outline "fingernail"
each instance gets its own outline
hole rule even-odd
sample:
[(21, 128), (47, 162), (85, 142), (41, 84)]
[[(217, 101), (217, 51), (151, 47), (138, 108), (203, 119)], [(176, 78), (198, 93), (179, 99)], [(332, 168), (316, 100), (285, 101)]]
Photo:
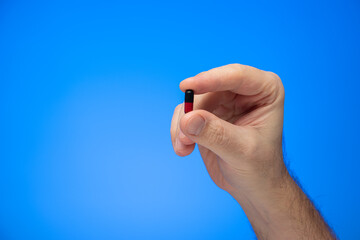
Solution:
[(199, 135), (204, 127), (205, 125), (205, 119), (203, 117), (199, 116), (194, 116), (194, 117), (190, 119), (188, 125), (187, 129), (187, 133), (193, 135)]

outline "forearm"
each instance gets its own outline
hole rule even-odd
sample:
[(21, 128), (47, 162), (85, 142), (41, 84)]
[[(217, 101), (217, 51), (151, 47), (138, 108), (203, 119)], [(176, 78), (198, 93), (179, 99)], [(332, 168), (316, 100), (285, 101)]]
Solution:
[(336, 237), (306, 195), (287, 172), (281, 179), (277, 179), (277, 184), (273, 183), (265, 184), (247, 194), (235, 194), (235, 198), (243, 208), (256, 234), (259, 239), (314, 239), (318, 240), (323, 239), (336, 239)]

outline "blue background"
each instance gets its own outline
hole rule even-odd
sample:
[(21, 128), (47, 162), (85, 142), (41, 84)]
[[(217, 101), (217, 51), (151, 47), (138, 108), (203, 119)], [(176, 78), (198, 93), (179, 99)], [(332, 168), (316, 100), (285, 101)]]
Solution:
[(214, 67), (236, 62), (275, 72), (282, 78), (286, 93), (284, 135), (289, 166), (339, 237), (343, 239), (360, 238), (359, 217), (360, 213), (359, 172), (360, 165), (359, 146), (359, 123), (360, 5), (358, 1), (150, 1), (96, 1), (2, 1), (0, 6), (0, 239), (254, 239), (254, 235), (244, 213), (230, 195), (216, 187), (209, 177), (197, 150), (190, 157), (180, 158), (173, 153), (169, 131), (173, 108), (183, 100), (183, 94), (177, 86), (183, 79)]

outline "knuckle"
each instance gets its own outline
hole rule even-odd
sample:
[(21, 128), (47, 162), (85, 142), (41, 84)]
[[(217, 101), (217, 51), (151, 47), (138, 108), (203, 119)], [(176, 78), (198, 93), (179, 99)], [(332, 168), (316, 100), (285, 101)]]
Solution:
[(276, 79), (280, 80), (280, 78), (276, 73), (269, 71), (268, 73), (271, 78), (275, 80)]
[(239, 74), (243, 73), (246, 69), (247, 68), (243, 65), (238, 63), (232, 63), (234, 64), (229, 64), (230, 70), (238, 74)]
[(233, 68), (238, 70), (239, 69), (243, 69), (244, 67), (244, 65), (237, 63), (233, 63), (228, 65)]
[(170, 133), (171, 137), (175, 138), (176, 136), (175, 137), (176, 133), (176, 127), (178, 126), (172, 126), (170, 129)]
[(170, 128), (170, 134), (173, 136), (175, 133), (176, 125), (178, 124), (177, 120), (178, 122), (178, 117), (179, 111), (182, 109), (180, 109), (182, 105), (183, 104), (178, 104), (175, 108), (173, 114), (173, 118)]
[(268, 84), (268, 88), (272, 94), (278, 98), (278, 99), (283, 101), (285, 97), (285, 92), (284, 87), (282, 83), (281, 79), (276, 73), (272, 72), (268, 72), (269, 78)]
[(176, 133), (175, 130), (171, 128), (170, 131), (170, 136), (172, 141), (175, 141), (176, 135), (175, 137)]

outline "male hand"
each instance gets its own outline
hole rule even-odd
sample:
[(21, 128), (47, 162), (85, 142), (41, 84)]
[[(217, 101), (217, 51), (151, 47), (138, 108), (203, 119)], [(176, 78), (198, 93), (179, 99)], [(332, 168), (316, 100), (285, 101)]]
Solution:
[[(171, 124), (171, 136), (174, 149), (179, 156), (185, 156), (191, 154), (197, 142), (202, 157), (208, 172), (212, 179), (218, 186), (231, 194), (243, 208), (249, 219), (258, 237), (264, 239), (295, 239), (306, 236), (316, 239), (329, 239), (330, 232), (326, 224), (303, 192), (291, 178), (283, 161), (282, 150), (282, 138), (284, 103), (284, 90), (281, 80), (276, 74), (240, 64), (231, 64), (210, 70), (184, 80), (180, 84), (180, 90), (192, 89), (196, 95), (194, 102), (194, 111), (183, 114), (181, 104), (176, 107)], [(315, 227), (305, 225), (300, 221), (307, 221)]]
[[(196, 142), (197, 143), (202, 157), (209, 173), (214, 182), (221, 188), (232, 194), (243, 192), (254, 191), (254, 187), (268, 185), (272, 183), (276, 184), (286, 173), (286, 168), (282, 159), (282, 135), (283, 119), (284, 89), (280, 79), (276, 74), (251, 67), (238, 64), (231, 64), (204, 72), (181, 82), (180, 87), (182, 91), (193, 89), (196, 95), (194, 102), (194, 111), (185, 114), (178, 123), (178, 116), (181, 110), (181, 104), (176, 107), (172, 121), (171, 132), (174, 149), (177, 154), (181, 156), (189, 155), (193, 150)], [(179, 124), (180, 130), (178, 136), (174, 136)]]

